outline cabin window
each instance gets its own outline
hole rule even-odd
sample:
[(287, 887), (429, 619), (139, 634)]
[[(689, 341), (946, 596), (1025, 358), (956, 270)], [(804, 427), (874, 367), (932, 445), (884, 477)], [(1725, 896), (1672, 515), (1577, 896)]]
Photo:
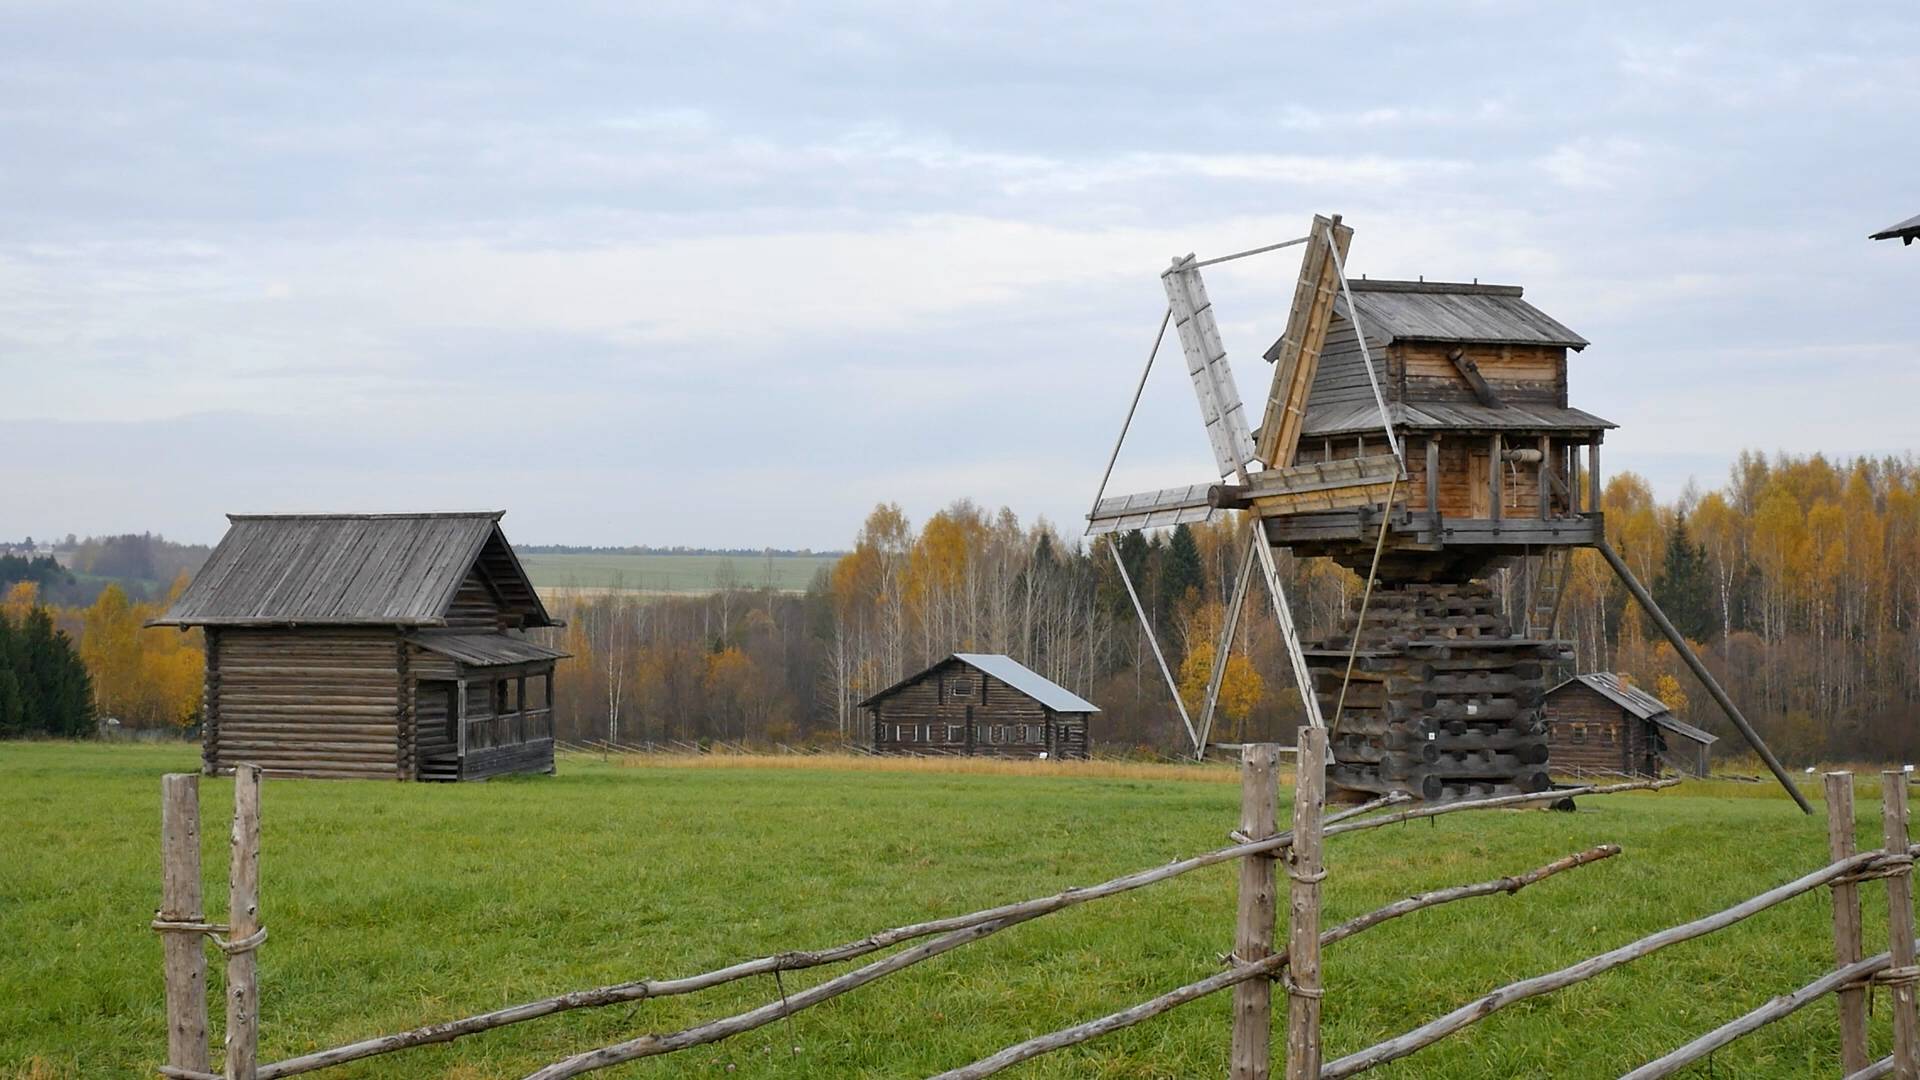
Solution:
[(946, 728), (946, 742), (958, 744), (963, 741), (964, 735), (963, 726), (959, 725), (949, 724)]
[(973, 697), (974, 691), (974, 685), (972, 680), (963, 676), (958, 676), (947, 683), (949, 698), (953, 700), (967, 700)]
[(1587, 725), (1583, 723), (1579, 723), (1572, 726), (1572, 730), (1571, 741), (1575, 744), (1585, 744), (1587, 741)]

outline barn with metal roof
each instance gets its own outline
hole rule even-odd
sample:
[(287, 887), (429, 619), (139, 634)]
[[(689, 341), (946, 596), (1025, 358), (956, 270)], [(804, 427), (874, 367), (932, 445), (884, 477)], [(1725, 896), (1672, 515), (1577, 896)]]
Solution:
[(228, 772), (239, 763), (256, 764), (272, 776), (455, 780), (553, 768), (552, 679), (556, 662), (566, 654), (527, 635), (555, 626), (499, 526), (503, 511), (461, 513), (232, 515), (228, 532), (175, 604), (152, 625), (202, 628), (207, 650), (202, 764), (208, 773)]
[(873, 748), (877, 753), (1049, 758), (1086, 758), (1089, 749), (1087, 723), (1098, 707), (1003, 654), (956, 653), (858, 703), (871, 714)]

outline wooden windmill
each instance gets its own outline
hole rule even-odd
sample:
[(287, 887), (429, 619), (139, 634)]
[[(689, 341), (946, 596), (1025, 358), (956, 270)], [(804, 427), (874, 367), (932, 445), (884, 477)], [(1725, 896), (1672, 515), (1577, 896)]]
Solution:
[[(1596, 547), (1802, 809), (1809, 809), (1779, 763), (1606, 541), (1599, 500), (1599, 445), (1611, 423), (1567, 405), (1567, 356), (1589, 343), (1524, 300), (1520, 287), (1416, 281), (1349, 281), (1343, 269), (1353, 232), (1337, 217), (1315, 217), (1309, 236), (1214, 259), (1178, 258), (1161, 274), (1169, 304), (1159, 332), (1176, 327), (1217, 467), (1217, 478), (1185, 487), (1111, 498), (1103, 495), (1160, 344), (1157, 338), (1089, 516), (1089, 535), (1173, 526), (1229, 510), (1247, 511), (1250, 527), (1200, 717), (1189, 716), (1122, 560), (1109, 547), (1198, 756), (1205, 753), (1227, 659), (1255, 566), (1262, 570), (1311, 727), (1331, 727), (1330, 785), (1355, 793), (1404, 792), (1428, 799), (1537, 790), (1548, 786), (1546, 730), (1541, 714), (1548, 664), (1569, 652), (1553, 635), (1571, 547)], [(1307, 245), (1284, 333), (1264, 355), (1275, 366), (1258, 432), (1250, 431), (1199, 271), (1205, 266), (1301, 244)], [(1315, 644), (1301, 642), (1277, 572), (1273, 549), (1333, 559), (1363, 575), (1364, 586), (1342, 632)], [(1517, 570), (1528, 594), (1520, 626), (1510, 623), (1484, 577), (1503, 567)]]

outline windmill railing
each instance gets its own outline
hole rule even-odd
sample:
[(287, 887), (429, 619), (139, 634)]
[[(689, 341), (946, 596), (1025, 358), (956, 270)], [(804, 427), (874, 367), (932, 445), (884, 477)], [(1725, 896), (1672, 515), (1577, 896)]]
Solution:
[[(1339, 1003), (1319, 981), (1319, 950), (1389, 921), (1453, 901), (1515, 893), (1542, 880), (1616, 856), (1620, 848), (1605, 843), (1520, 873), (1414, 895), (1330, 928), (1320, 927), (1320, 895), (1327, 882), (1321, 843), (1347, 833), (1466, 811), (1537, 804), (1562, 798), (1669, 787), (1679, 780), (1650, 780), (1419, 806), (1393, 795), (1327, 814), (1319, 782), (1327, 753), (1324, 730), (1302, 730), (1292, 829), (1278, 830), (1279, 753), (1273, 743), (1242, 746), (1242, 815), (1229, 846), (1081, 887), (954, 916), (898, 926), (825, 948), (771, 953), (689, 976), (640, 979), (580, 990), (265, 1063), (256, 1063), (260, 990), (253, 955), (265, 939), (257, 896), (259, 853), (259, 770), (237, 769), (233, 861), (239, 908), (224, 925), (210, 924), (199, 907), (197, 776), (177, 775), (163, 779), (164, 898), (155, 926), (164, 937), (170, 1059), (161, 1075), (192, 1079), (271, 1080), (466, 1037), (564, 1012), (694, 993), (750, 978), (771, 977), (775, 996), (759, 1007), (668, 1033), (647, 1034), (573, 1055), (528, 1074), (550, 1080), (708, 1044), (751, 1031), (1022, 923), (1232, 861), (1239, 863), (1239, 905), (1234, 944), (1225, 969), (1122, 1010), (1032, 1038), (938, 1075), (948, 1080), (981, 1077), (1138, 1023), (1224, 990), (1234, 995), (1230, 1074), (1238, 1080), (1265, 1078), (1277, 1057), (1291, 1078), (1348, 1076), (1406, 1056), (1518, 1001), (1582, 981), (1673, 944), (1711, 933), (1796, 896), (1828, 886), (1837, 900), (1835, 972), (1632, 1073), (1636, 1077), (1661, 1076), (1829, 993), (1839, 995), (1849, 1073), (1881, 1067), (1868, 1060), (1862, 995), (1875, 980), (1894, 987), (1896, 1060), (1912, 1060), (1920, 1028), (1913, 1021), (1914, 962), (1904, 783), (1889, 784), (1885, 848), (1853, 852), (1850, 776), (1828, 778), (1836, 819), (1833, 863), (1736, 906), (1549, 974), (1513, 983), (1399, 1037), (1321, 1064), (1319, 1014)], [(227, 957), (229, 1013), (223, 1073), (210, 1067), (203, 939), (212, 939)], [(1858, 888), (1865, 880), (1886, 880), (1893, 946), (1881, 957), (1860, 956)], [(782, 993), (779, 974), (855, 961), (862, 965), (804, 989)], [(1276, 981), (1287, 1010), (1285, 1053), (1270, 1047)], [(1287, 876), (1284, 922), (1276, 910), (1282, 873)]]

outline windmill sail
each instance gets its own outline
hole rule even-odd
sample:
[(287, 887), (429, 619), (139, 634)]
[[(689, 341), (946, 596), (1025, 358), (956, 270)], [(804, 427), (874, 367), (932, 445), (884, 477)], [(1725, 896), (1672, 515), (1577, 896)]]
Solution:
[(1176, 326), (1220, 476), (1234, 475), (1245, 481), (1247, 464), (1256, 452), (1210, 303), (1192, 254), (1178, 260), (1162, 276)]
[(1354, 230), (1341, 224), (1337, 215), (1331, 218), (1315, 215), (1284, 335), (1264, 357), (1276, 364), (1263, 418), (1258, 457), (1273, 469), (1292, 465), (1304, 422), (1306, 407), (1334, 310), (1334, 300), (1340, 289), (1339, 271), (1324, 240), (1330, 234), (1344, 261)]

